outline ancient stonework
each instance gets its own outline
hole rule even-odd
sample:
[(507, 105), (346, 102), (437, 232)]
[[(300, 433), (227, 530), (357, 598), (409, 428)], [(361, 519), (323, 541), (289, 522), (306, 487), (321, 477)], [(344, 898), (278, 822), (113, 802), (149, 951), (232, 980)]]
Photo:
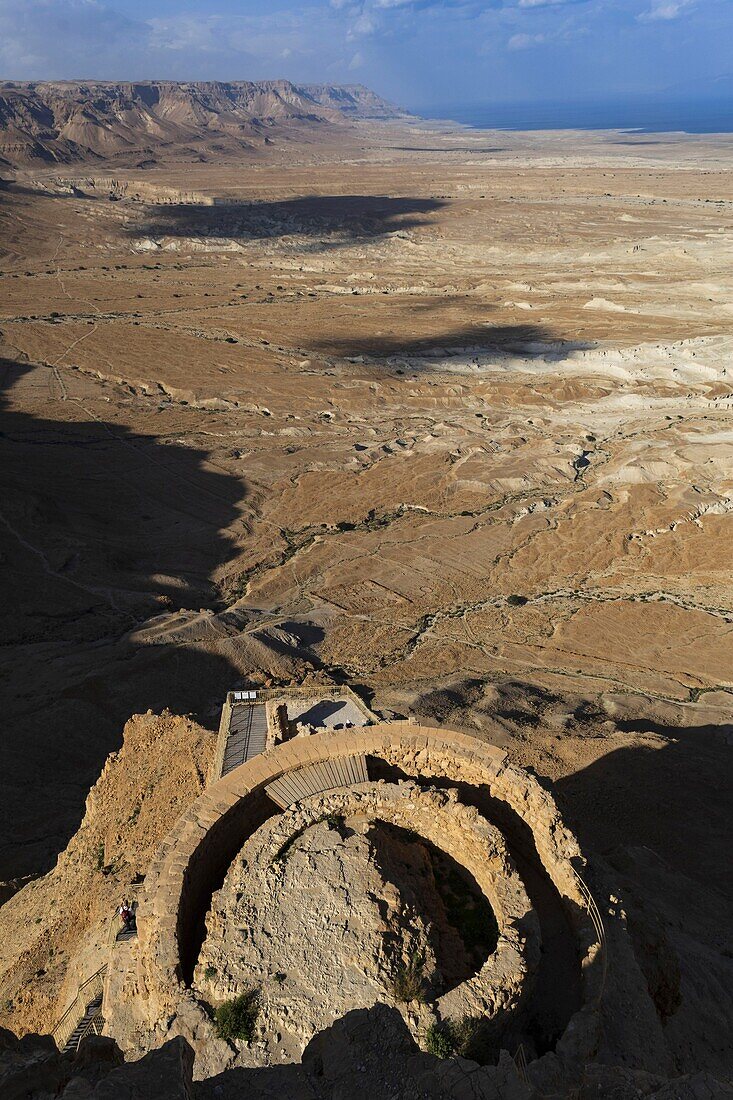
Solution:
[[(425, 968), (434, 966), (428, 932), (429, 914), (422, 913), (399, 961), (377, 945), (379, 905), (369, 902), (361, 913), (367, 929), (359, 980), (335, 999), (340, 1012), (384, 1002), (400, 1008), (412, 1032), (423, 1044), (431, 1022), (481, 1019), (508, 1033), (525, 1001), (533, 999), (533, 979), (540, 955), (540, 928), (515, 859), (540, 872), (575, 942), (567, 982), (579, 984), (574, 1018), (566, 1018), (553, 1044), (568, 1058), (583, 1059), (593, 1054), (597, 1040), (597, 1008), (605, 970), (605, 950), (580, 873), (585, 865), (578, 844), (561, 819), (551, 796), (530, 774), (508, 764), (500, 750), (454, 732), (395, 722), (298, 738), (258, 756), (209, 787), (168, 835), (148, 876), (139, 912), (136, 978), (117, 996), (110, 985), (106, 1026), (126, 1051), (139, 1054), (174, 1035), (183, 1035), (196, 1050), (196, 1076), (207, 1076), (232, 1064), (263, 1065), (275, 1057), (295, 1060), (314, 1032), (335, 1017), (314, 1007), (317, 975), (302, 972), (295, 981), (292, 1006), (285, 1004), (289, 968), (281, 951), (291, 949), (306, 969), (309, 946), (317, 966), (326, 967), (326, 951), (355, 953), (347, 933), (319, 944), (313, 934), (296, 934), (301, 913), (294, 901), (299, 880), (310, 887), (317, 882), (316, 850), (327, 863), (327, 879), (346, 854), (350, 875), (364, 898), (378, 886), (368, 847), (358, 835), (343, 853), (327, 847), (327, 830), (318, 827), (319, 817), (383, 823), (409, 831), (453, 859), (471, 877), (490, 904), (498, 922), (498, 943), (478, 969), (450, 988), (434, 989), (425, 1006), (400, 1004), (389, 988), (412, 949), (425, 952)], [(281, 814), (264, 792), (269, 782), (308, 765), (360, 754), (367, 758), (370, 783), (326, 791)], [(262, 992), (263, 1005), (253, 1041), (231, 1043), (218, 1038), (211, 1010), (250, 983)], [(335, 912), (334, 884), (322, 887), (316, 911)], [(290, 845), (295, 860), (290, 871), (276, 855)], [(245, 927), (248, 941), (236, 962), (230, 962), (234, 943), (240, 950)], [(267, 936), (283, 937), (278, 949), (267, 950)], [(199, 930), (208, 912), (208, 939)], [(381, 917), (387, 936), (396, 929)], [(313, 851), (300, 839), (310, 832)]]
[[(414, 782), (389, 783), (382, 781), (314, 796), (267, 822), (245, 843), (215, 898), (207, 922), (209, 932), (196, 968), (194, 988), (213, 1005), (255, 986), (262, 991), (261, 1050), (252, 1055), (267, 1060), (299, 1057), (311, 1038), (346, 1012), (384, 1002), (401, 1009), (411, 1030), (419, 1038), (436, 1019), (507, 1017), (529, 992), (540, 949), (539, 923), (499, 831), (450, 792), (422, 789)], [(498, 923), (498, 940), (475, 974), (467, 958), (455, 959), (456, 951), (467, 954), (459, 934), (448, 924), (429, 856), (420, 837), (464, 867), (487, 901), (485, 912)], [(442, 917), (443, 935), (452, 933), (459, 943), (446, 950), (434, 925)], [(459, 968), (465, 980), (451, 982), (441, 970)], [(379, 829), (380, 822), (398, 826), (405, 839)], [(403, 991), (406, 974), (412, 977), (412, 995)]]

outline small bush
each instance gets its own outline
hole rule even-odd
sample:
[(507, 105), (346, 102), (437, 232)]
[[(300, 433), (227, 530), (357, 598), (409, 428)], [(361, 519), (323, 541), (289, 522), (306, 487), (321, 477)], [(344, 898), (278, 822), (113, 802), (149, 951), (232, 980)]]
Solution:
[(392, 994), (396, 1000), (405, 1003), (416, 1001), (424, 1002), (426, 998), (426, 988), (427, 984), (424, 972), (425, 962), (424, 952), (415, 952), (409, 959), (405, 966), (400, 967), (392, 983)]
[(224, 1002), (215, 1009), (215, 1020), (216, 1030), (219, 1037), (226, 1040), (240, 1039), (248, 1043), (252, 1041), (260, 1007), (260, 991), (256, 989), (251, 989), (230, 1001)]
[(427, 1052), (441, 1058), (448, 1058), (453, 1056), (454, 1052), (454, 1045), (450, 1027), (446, 1024), (433, 1023), (428, 1028), (426, 1033), (425, 1044)]
[(527, 597), (519, 594), (512, 594), (507, 597), (507, 603), (508, 605), (517, 607), (526, 605), (529, 602)]
[(212, 965), (209, 965), (205, 968), (204, 975), (207, 980), (212, 980), (216, 978), (218, 974), (218, 971), (216, 967)]
[(478, 1017), (465, 1016), (458, 1021), (448, 1020), (431, 1024), (426, 1033), (425, 1045), (428, 1052), (441, 1058), (458, 1057), (467, 1058), (484, 1064), (490, 1060), (489, 1051), (484, 1049), (486, 1045), (482, 1025), (484, 1021)]
[(455, 1055), (477, 1061), (484, 1061), (481, 1052), (482, 1048), (481, 1037), (482, 1039), (481, 1019), (476, 1017), (464, 1016), (459, 1021), (451, 1022), (451, 1031), (453, 1038)]
[(100, 841), (97, 846), (96, 851), (96, 869), (101, 872), (105, 866), (105, 846), (103, 841)]

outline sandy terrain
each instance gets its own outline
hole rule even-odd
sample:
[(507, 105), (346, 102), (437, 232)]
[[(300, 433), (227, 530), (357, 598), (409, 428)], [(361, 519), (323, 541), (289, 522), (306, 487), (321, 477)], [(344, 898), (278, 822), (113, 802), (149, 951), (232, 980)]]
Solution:
[[(733, 733), (731, 522), (733, 502), (733, 141), (670, 135), (469, 133), (384, 123), (239, 163), (164, 163), (146, 170), (115, 166), (114, 179), (86, 168), (26, 172), (0, 194), (2, 257), (0, 481), (4, 709), (1, 879), (46, 871), (82, 818), (84, 799), (131, 713), (167, 707), (213, 727), (224, 691), (244, 680), (343, 677), (364, 688), (378, 712), (415, 713), (501, 738), (518, 760), (555, 779), (584, 843), (616, 864), (679, 958), (688, 1010), (678, 1020), (681, 1073), (707, 1044), (708, 1068), (726, 1070), (722, 969), (730, 968), (724, 879)], [(680, 893), (697, 896), (701, 916), (692, 939)]]

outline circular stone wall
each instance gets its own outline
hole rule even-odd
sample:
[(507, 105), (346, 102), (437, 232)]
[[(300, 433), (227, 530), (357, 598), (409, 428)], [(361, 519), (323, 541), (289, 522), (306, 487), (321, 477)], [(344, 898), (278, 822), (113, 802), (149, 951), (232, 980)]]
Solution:
[[(330, 791), (304, 800), (257, 829), (234, 860), (222, 890), (215, 897), (209, 920), (209, 931), (195, 975), (195, 988), (207, 1002), (218, 1003), (257, 985), (263, 990), (263, 1053), (267, 1058), (300, 1057), (308, 1040), (347, 1011), (385, 1001), (402, 1010), (408, 1025), (419, 1036), (436, 1014), (443, 1019), (481, 1018), (488, 1022), (499, 1014), (505, 1024), (528, 994), (540, 953), (539, 923), (499, 830), (449, 792), (422, 788), (413, 782), (388, 783), (381, 781)], [(498, 941), (478, 971), (432, 1001), (429, 1009), (394, 989), (395, 966), (407, 967), (418, 951), (425, 951), (433, 913), (413, 913), (411, 923), (420, 922), (422, 935), (390, 918), (389, 889), (367, 857), (368, 843), (353, 832), (375, 822), (387, 823), (415, 838), (425, 839), (465, 869), (487, 901), (486, 912), (497, 919)], [(351, 875), (344, 868), (344, 856), (361, 844), (359, 860)], [(339, 849), (337, 829), (330, 830), (328, 822), (345, 827), (351, 843)], [(315, 852), (302, 845), (308, 830), (315, 830), (319, 840)], [(384, 943), (391, 938), (392, 951), (385, 960)]]
[[(278, 810), (265, 793), (268, 783), (298, 768), (344, 756), (366, 755), (372, 776), (382, 767), (421, 781), (456, 786), (462, 797), (464, 790), (481, 793), (491, 808), (490, 816), (507, 836), (512, 829), (524, 847), (529, 847), (562, 902), (576, 938), (578, 963), (582, 971), (583, 1003), (560, 1042), (573, 1057), (588, 1057), (597, 1042), (597, 1004), (604, 977), (605, 954), (593, 921), (585, 888), (578, 874), (585, 866), (577, 841), (563, 823), (551, 796), (532, 775), (509, 763), (503, 751), (456, 732), (397, 722), (297, 738), (253, 759), (210, 786), (179, 821), (164, 842), (149, 873), (138, 916), (139, 945), (136, 1005), (140, 1028), (155, 1042), (177, 1033), (187, 1036), (197, 1050), (197, 1074), (205, 1075), (222, 1067), (232, 1052), (216, 1039), (208, 1015), (190, 988), (213, 893), (221, 887), (230, 864), (247, 838)], [(110, 1031), (114, 1032), (114, 1009), (111, 1005)]]

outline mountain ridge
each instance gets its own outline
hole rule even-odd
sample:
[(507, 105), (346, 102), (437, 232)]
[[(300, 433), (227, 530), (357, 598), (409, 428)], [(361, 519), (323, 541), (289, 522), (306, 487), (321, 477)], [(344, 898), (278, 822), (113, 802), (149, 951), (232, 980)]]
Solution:
[(5, 81), (0, 83), (0, 164), (11, 167), (104, 159), (135, 153), (151, 155), (165, 147), (206, 144), (215, 136), (228, 151), (270, 143), (274, 134), (347, 124), (355, 121), (405, 118), (407, 114), (363, 85), (297, 84), (287, 80), (251, 81), (88, 81)]

